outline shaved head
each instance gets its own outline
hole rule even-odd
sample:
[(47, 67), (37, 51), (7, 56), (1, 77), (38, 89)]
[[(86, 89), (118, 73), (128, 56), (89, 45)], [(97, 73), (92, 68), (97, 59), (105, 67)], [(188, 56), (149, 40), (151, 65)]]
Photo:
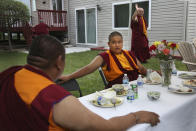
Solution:
[(65, 50), (63, 46), (60, 41), (55, 38), (55, 37), (47, 35), (40, 35), (34, 39), (30, 48), (29, 53), (27, 57), (27, 62), (28, 64), (36, 66), (40, 68), (47, 68), (53, 65), (56, 60), (59, 56), (62, 56), (63, 61), (65, 58)]

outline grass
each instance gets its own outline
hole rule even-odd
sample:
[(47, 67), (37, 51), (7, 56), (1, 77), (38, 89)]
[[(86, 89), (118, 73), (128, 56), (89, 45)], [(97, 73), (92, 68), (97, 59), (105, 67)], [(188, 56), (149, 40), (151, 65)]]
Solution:
[[(63, 74), (67, 74), (71, 73), (84, 66), (90, 63), (90, 61), (100, 52), (98, 51), (88, 51), (86, 52), (77, 53), (67, 54), (66, 57), (66, 66)], [(77, 79), (78, 82), (81, 88), (83, 95), (87, 95), (96, 91), (105, 89), (104, 88), (104, 85), (97, 69), (95, 72), (81, 78)], [(15, 65), (22, 65), (26, 63), (26, 55), (28, 54), (16, 52), (1, 52), (0, 50), (0, 72), (9, 67)], [(158, 59), (154, 58), (151, 58), (148, 62), (148, 63), (143, 64), (146, 68), (150, 68), (154, 70), (159, 70), (159, 63)], [(176, 68), (179, 70), (187, 70), (185, 65), (181, 63), (182, 62), (177, 60), (175, 61), (176, 65)], [(72, 92), (73, 94), (74, 95), (78, 97), (80, 93), (76, 92)]]

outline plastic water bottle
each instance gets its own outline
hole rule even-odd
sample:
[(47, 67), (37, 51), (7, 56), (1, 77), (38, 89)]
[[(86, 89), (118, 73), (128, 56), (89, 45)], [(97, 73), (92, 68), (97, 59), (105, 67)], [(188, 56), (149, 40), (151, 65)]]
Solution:
[(176, 75), (177, 74), (177, 70), (174, 62), (173, 60), (172, 70), (172, 74)]
[(127, 100), (128, 102), (132, 102), (134, 99), (134, 93), (132, 89), (130, 87), (127, 92)]
[(129, 79), (127, 75), (128, 74), (124, 74), (123, 80), (122, 83), (125, 84), (129, 84)]
[(137, 87), (139, 88), (143, 87), (143, 85), (144, 83), (141, 75), (140, 74), (137, 80)]

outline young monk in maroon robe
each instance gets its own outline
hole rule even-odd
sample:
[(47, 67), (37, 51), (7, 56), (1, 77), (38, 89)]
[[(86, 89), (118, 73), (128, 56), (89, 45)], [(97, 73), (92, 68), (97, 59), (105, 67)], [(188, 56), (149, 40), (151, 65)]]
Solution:
[(137, 79), (139, 73), (145, 75), (146, 75), (146, 70), (139, 61), (130, 51), (122, 50), (123, 44), (123, 39), (122, 35), (118, 32), (112, 32), (109, 36), (109, 43), (108, 41), (109, 50), (100, 54), (93, 59), (91, 63), (75, 72), (69, 75), (63, 76), (60, 78), (65, 81), (72, 79), (75, 79), (81, 77), (90, 73), (94, 71), (100, 67), (101, 66), (105, 76), (108, 82), (109, 82), (107, 87), (105, 88), (108, 88), (115, 84), (122, 84), (122, 79), (124, 75), (124, 74), (128, 74), (129, 80), (132, 81)]
[(120, 131), (128, 129), (130, 127), (140, 123), (149, 123), (153, 126), (159, 122), (159, 116), (153, 112), (141, 111), (130, 113), (124, 116), (120, 116), (112, 118), (108, 120), (104, 119), (96, 114), (90, 111), (81, 104), (78, 99), (73, 96), (67, 91), (62, 87), (56, 85), (53, 81), (57, 79), (64, 69), (65, 61), (65, 52), (64, 48), (58, 40), (53, 37), (49, 36), (37, 36), (33, 41), (29, 53), (27, 57), (27, 65), (23, 66), (15, 66), (8, 69), (0, 73), (0, 131), (60, 131), (71, 130), (110, 131), (118, 130)]
[(140, 61), (141, 62), (145, 63), (150, 57), (148, 42), (147, 31), (147, 25), (145, 20), (143, 16), (144, 12), (143, 8), (138, 8), (138, 6), (136, 3), (136, 9), (132, 17), (131, 24), (132, 34), (131, 51)]

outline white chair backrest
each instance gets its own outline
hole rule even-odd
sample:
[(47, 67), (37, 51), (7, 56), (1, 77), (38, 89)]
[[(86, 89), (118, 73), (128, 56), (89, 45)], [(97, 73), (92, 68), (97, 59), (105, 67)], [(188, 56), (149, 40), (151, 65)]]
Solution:
[[(179, 46), (178, 50), (181, 55), (183, 59), (183, 61), (194, 63), (196, 63), (196, 57), (194, 52), (194, 48), (193, 44), (191, 44), (187, 42), (179, 42)], [(195, 67), (191, 66), (192, 65), (187, 65), (188, 70), (193, 70), (193, 67), (195, 71)]]
[(191, 44), (187, 42), (179, 42), (179, 48), (178, 49), (181, 55), (185, 61), (190, 61), (188, 62), (193, 61), (190, 59), (194, 57), (194, 52), (192, 44)]
[(195, 48), (196, 51), (196, 38), (193, 39), (193, 44)]

